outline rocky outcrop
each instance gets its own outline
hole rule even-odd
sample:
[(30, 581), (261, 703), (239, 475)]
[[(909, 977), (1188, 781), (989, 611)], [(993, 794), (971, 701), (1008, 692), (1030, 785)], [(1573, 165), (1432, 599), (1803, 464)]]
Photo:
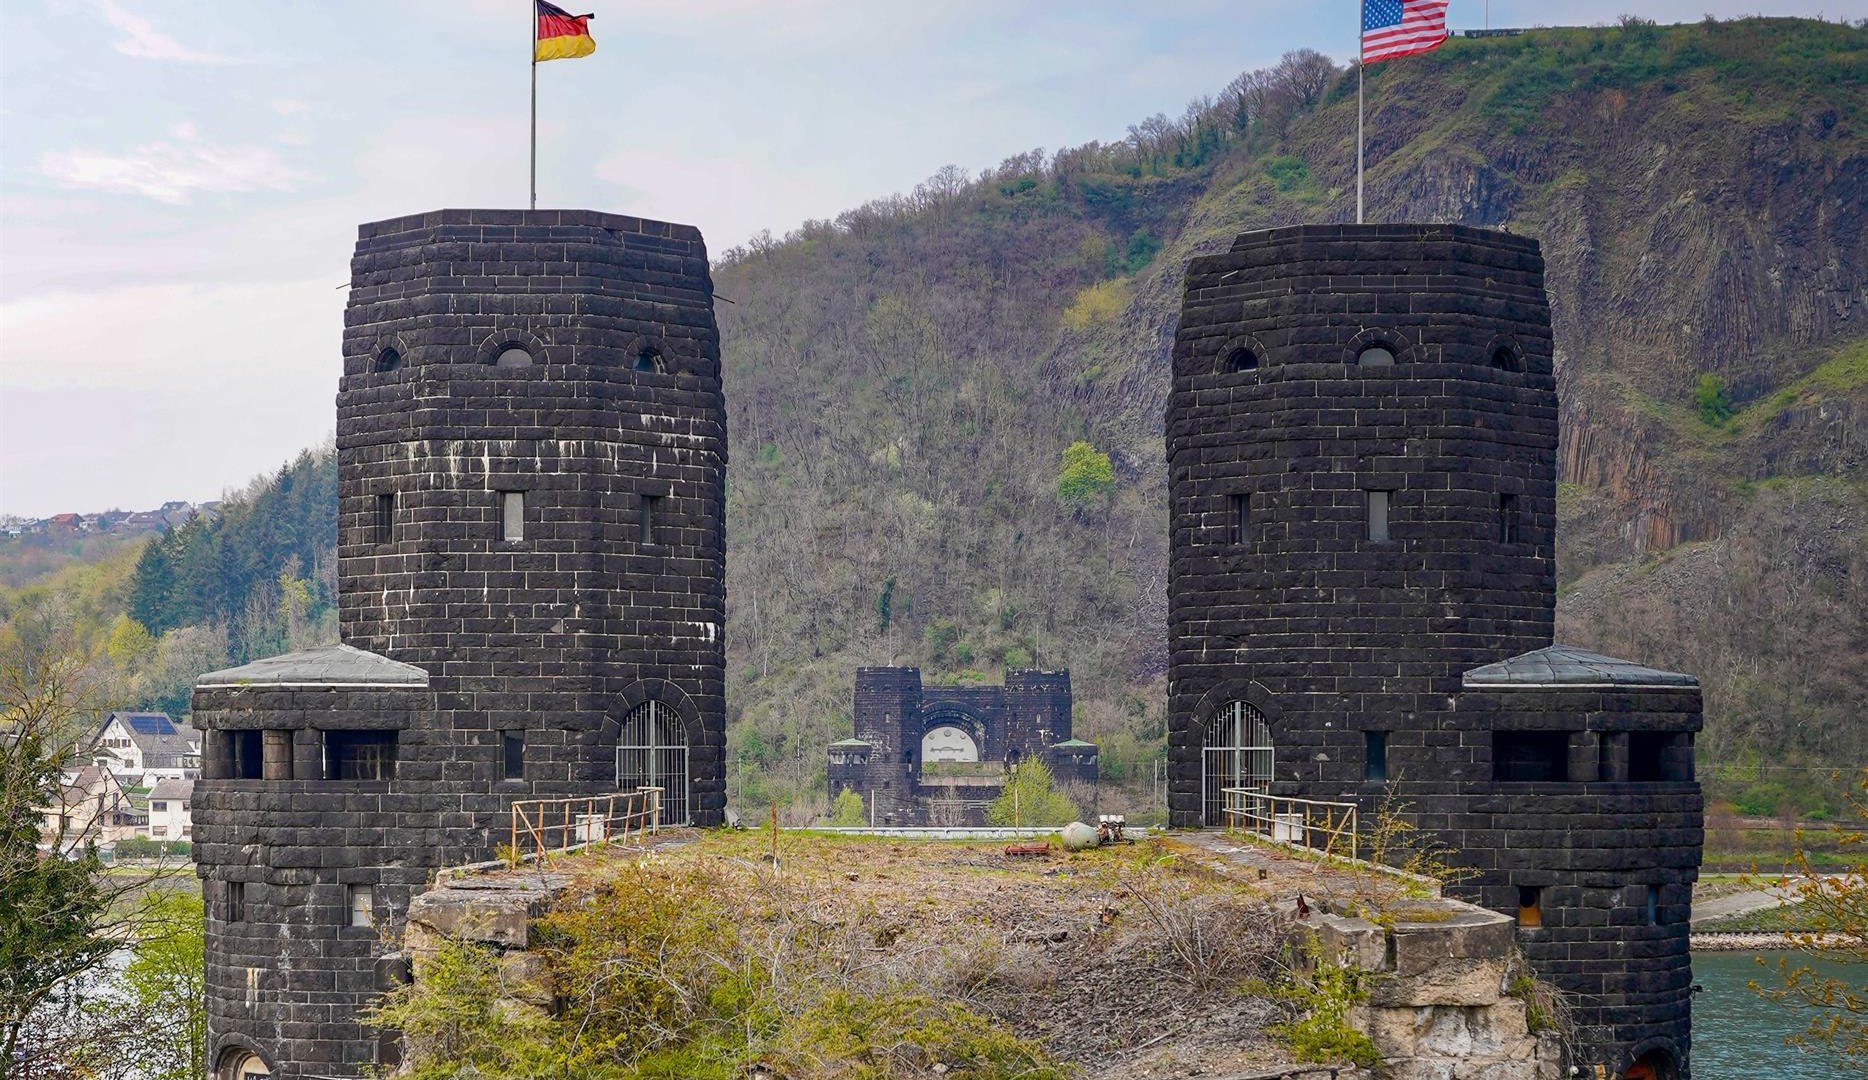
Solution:
[(1562, 1047), (1554, 1032), (1531, 1030), (1528, 1002), (1511, 994), (1529, 972), (1516, 948), (1514, 922), (1506, 916), (1455, 901), (1436, 899), (1382, 925), (1357, 916), (1320, 913), (1302, 921), (1312, 962), (1337, 964), (1366, 973), (1367, 999), (1351, 1008), (1350, 1024), (1373, 1040), (1383, 1059), (1374, 1074), (1377, 1080), (1557, 1080), (1562, 1074)]

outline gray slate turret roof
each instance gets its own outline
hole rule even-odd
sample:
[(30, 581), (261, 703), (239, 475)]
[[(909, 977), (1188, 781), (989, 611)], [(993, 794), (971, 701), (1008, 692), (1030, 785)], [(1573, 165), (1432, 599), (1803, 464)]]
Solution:
[(428, 674), (421, 668), (343, 644), (334, 644), (258, 660), (241, 666), (205, 674), (196, 681), (197, 688), (257, 685), (303, 685), (307, 686), (354, 685), (424, 687), (428, 686)]
[(1659, 670), (1568, 645), (1555, 645), (1466, 671), (1461, 679), (1465, 687), (1503, 686), (1590, 685), (1693, 687), (1699, 685), (1695, 676)]

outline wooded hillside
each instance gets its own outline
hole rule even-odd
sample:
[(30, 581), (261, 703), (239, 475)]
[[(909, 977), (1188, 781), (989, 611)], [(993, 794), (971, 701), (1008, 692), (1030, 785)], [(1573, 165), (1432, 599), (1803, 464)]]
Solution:
[[(920, 664), (933, 679), (997, 681), (1004, 666), (1070, 667), (1078, 700), (1077, 735), (1103, 743), (1107, 801), (1141, 800), (1164, 733), (1165, 510), (1162, 414), (1183, 266), (1248, 229), (1350, 219), (1354, 208), (1355, 77), (1306, 51), (1108, 144), (1018, 155), (980, 177), (947, 167), (915, 190), (723, 254), (716, 271), (733, 451), (729, 480), (729, 765), (735, 806), (791, 805), (802, 819), (823, 802), (824, 745), (848, 734), (853, 669), (870, 663)], [(1532, 234), (1543, 242), (1555, 315), (1563, 412), (1559, 633), (1562, 640), (1698, 674), (1707, 687), (1708, 730), (1700, 745), (1716, 793), (1757, 809), (1827, 807), (1826, 766), (1868, 761), (1868, 476), (1863, 465), (1868, 384), (1868, 152), (1862, 144), (1868, 28), (1803, 20), (1753, 19), (1659, 28), (1645, 23), (1467, 41), (1368, 71), (1370, 220), (1456, 221)], [(115, 615), (152, 634), (118, 650), (160, 668), (171, 708), (184, 655), (208, 666), (330, 634), (327, 607), (334, 490), (325, 458), (295, 464), (227, 509), (225, 526), (175, 534), (116, 577), (76, 569), (0, 598), (0, 616), (56, 596), (81, 597), (99, 647), (130, 632)]]

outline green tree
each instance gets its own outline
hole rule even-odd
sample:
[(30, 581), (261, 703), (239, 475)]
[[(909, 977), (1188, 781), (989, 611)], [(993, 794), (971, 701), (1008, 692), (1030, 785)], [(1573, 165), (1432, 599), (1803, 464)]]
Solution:
[(1733, 409), (1724, 380), (1718, 374), (1704, 373), (1696, 380), (1694, 390), (1695, 405), (1701, 420), (1709, 426), (1722, 427), (1733, 415)]
[(1058, 827), (1079, 819), (1080, 809), (1069, 796), (1057, 788), (1054, 776), (1042, 759), (1028, 758), (1016, 763), (1012, 768), (1002, 793), (987, 809), (986, 817), (991, 824), (1005, 826)]
[(136, 672), (141, 670), (154, 658), (156, 651), (156, 641), (142, 624), (126, 615), (119, 615), (112, 625), (106, 644), (106, 652), (113, 664), (125, 672)]
[(891, 624), (893, 613), (893, 597), (897, 582), (896, 577), (890, 577), (886, 581), (882, 590), (877, 599), (876, 608), (878, 616), (879, 632), (886, 632)]
[(136, 941), (122, 979), (126, 997), (102, 1010), (112, 1030), (141, 1030), (144, 1034), (137, 1053), (144, 1075), (156, 1080), (195, 1080), (206, 1075), (206, 1023), (204, 969), (204, 919), (201, 898), (190, 893), (153, 890), (144, 898)]
[(81, 802), (68, 803), (60, 772), (81, 760), (79, 750), (98, 710), (101, 680), (72, 634), (70, 617), (50, 604), (17, 615), (0, 635), (0, 1060), (28, 1075), (50, 1074), (109, 1042), (108, 1033), (90, 1024), (83, 978), (98, 969), (134, 925), (134, 918), (119, 915), (120, 901), (145, 880), (108, 878), (96, 854), (95, 820), (102, 816)]
[(1868, 767), (1856, 776), (1856, 790), (1850, 800), (1853, 820), (1839, 836), (1839, 847), (1850, 856), (1847, 869), (1813, 867), (1799, 831), (1794, 858), (1800, 872), (1791, 900), (1806, 916), (1806, 929), (1790, 936), (1799, 956), (1814, 956), (1849, 968), (1845, 975), (1828, 974), (1796, 959), (1758, 960), (1772, 972), (1762, 983), (1754, 979), (1750, 987), (1770, 1001), (1811, 1013), (1810, 1022), (1804, 1032), (1791, 1037), (1791, 1042), (1809, 1049), (1824, 1048), (1838, 1052), (1852, 1067), (1868, 1066), (1868, 965)]
[(1115, 484), (1111, 458), (1086, 441), (1078, 440), (1063, 450), (1057, 484), (1058, 496), (1065, 505), (1074, 510), (1085, 509), (1105, 499), (1113, 492)]
[(831, 807), (830, 824), (839, 827), (854, 827), (866, 824), (866, 808), (862, 797), (846, 786), (833, 802)]

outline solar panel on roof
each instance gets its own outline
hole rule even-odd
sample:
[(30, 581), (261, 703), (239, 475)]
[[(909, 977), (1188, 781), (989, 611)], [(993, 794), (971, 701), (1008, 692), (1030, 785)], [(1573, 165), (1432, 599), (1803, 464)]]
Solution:
[(172, 735), (175, 730), (171, 719), (165, 714), (133, 714), (127, 718), (133, 731), (149, 735)]

